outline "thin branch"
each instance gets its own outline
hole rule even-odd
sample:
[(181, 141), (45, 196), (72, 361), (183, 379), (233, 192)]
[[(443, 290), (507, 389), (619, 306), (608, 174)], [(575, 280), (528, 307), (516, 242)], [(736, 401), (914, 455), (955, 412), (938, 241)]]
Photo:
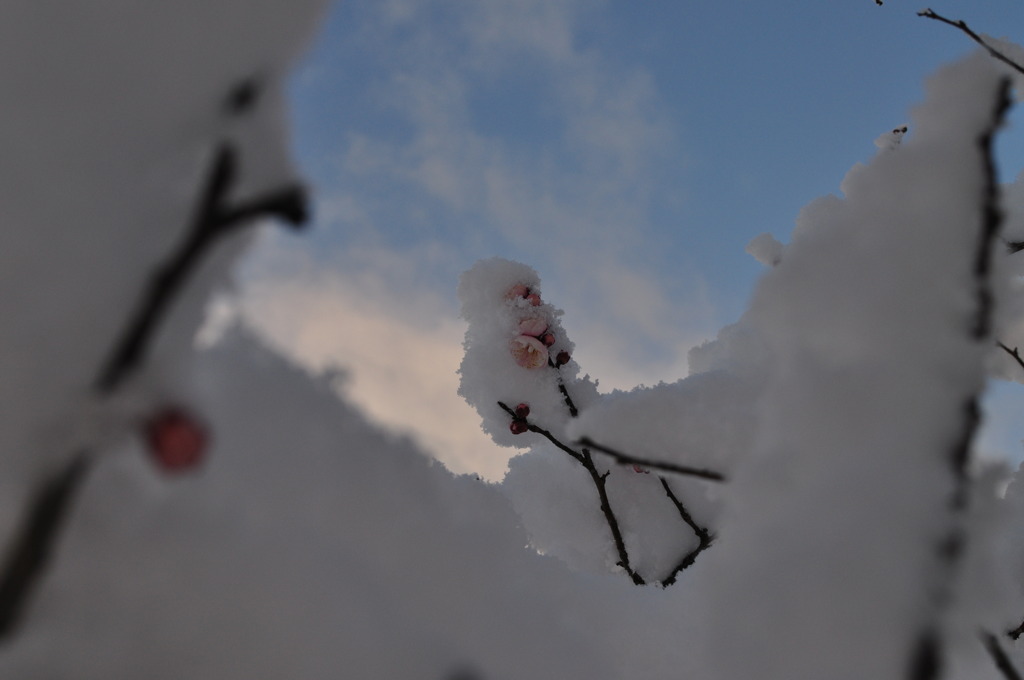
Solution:
[(97, 381), (97, 390), (101, 393), (110, 393), (141, 363), (152, 337), (173, 301), (212, 243), (232, 230), (260, 217), (274, 216), (298, 228), (307, 218), (305, 190), (294, 184), (232, 207), (224, 205), (237, 177), (237, 153), (231, 145), (225, 143), (218, 149), (186, 239), (175, 253), (156, 270), (137, 311), (116, 344)]
[(584, 459), (583, 465), (590, 475), (599, 495), (601, 510), (611, 531), (619, 558), (617, 565), (624, 569), (635, 585), (644, 585), (645, 581), (638, 573), (631, 568), (629, 557), (616, 517), (611, 507), (606, 488), (606, 480), (609, 473), (599, 474), (588, 449), (584, 448), (582, 452)]
[(535, 425), (524, 418), (518, 418), (513, 409), (499, 400), (498, 405), (507, 413), (514, 418), (526, 422), (529, 431), (540, 434), (557, 447), (572, 457), (587, 470), (598, 493), (600, 502), (600, 508), (612, 535), (618, 557), (617, 565), (623, 568), (636, 585), (644, 585), (645, 581), (630, 565), (630, 559), (618, 523), (617, 518), (611, 506), (606, 489), (606, 480), (609, 473), (600, 473), (593, 461), (590, 451), (585, 448), (581, 451), (577, 451), (567, 446), (548, 431)]
[(671, 488), (667, 480), (663, 477), (658, 477), (667, 495), (674, 505), (685, 523), (692, 529), (699, 540), (698, 546), (685, 555), (678, 565), (672, 571), (669, 576), (662, 580), (661, 585), (667, 588), (675, 583), (679, 574), (693, 564), (698, 556), (712, 544), (713, 538), (706, 528), (701, 527), (695, 522), (690, 514)]
[(1007, 680), (1024, 680), (1024, 679), (1014, 666), (1010, 658), (1000, 644), (996, 636), (986, 630), (981, 633), (982, 642), (989, 653), (998, 669)]
[(1024, 360), (1019, 353), (1018, 348), (1014, 347), (1012, 350), (1007, 346), (1001, 342), (997, 341), (997, 346), (1004, 350), (1007, 353), (1016, 360), (1017, 364), (1024, 368)]
[(560, 372), (558, 372), (559, 366), (549, 357), (548, 362), (548, 366), (556, 371), (558, 388), (569, 411), (572, 418), (578, 417), (578, 410), (568, 392), (563, 380)]
[[(178, 250), (154, 272), (138, 308), (117, 340), (95, 383), (95, 391), (101, 395), (110, 394), (140, 365), (163, 318), (203, 256), (216, 239), (258, 217), (273, 216), (297, 227), (307, 221), (306, 194), (302, 186), (290, 185), (232, 206), (226, 205), (237, 176), (237, 151), (225, 142), (218, 149), (195, 210), (187, 238)], [(0, 578), (0, 642), (13, 634), (37, 582), (46, 568), (71, 506), (92, 463), (92, 458), (86, 451), (75, 455), (62, 470), (39, 487), (8, 549)], [(227, 108), (229, 115), (243, 115), (257, 103), (260, 87), (256, 81), (247, 81), (231, 92)]]
[(80, 453), (61, 471), (44, 484), (30, 503), (27, 514), (13, 543), (9, 549), (0, 580), (0, 641), (11, 635), (21, 618), (29, 597), (50, 559), (56, 539), (67, 517), (70, 507), (80, 488), (91, 459), (85, 453)]
[(1006, 64), (1019, 73), (1024, 74), (1024, 68), (1009, 58), (987, 43), (962, 20), (952, 20), (940, 15), (929, 8), (916, 13), (920, 16), (938, 21), (956, 28), (962, 31), (974, 41), (981, 46), (994, 58)]
[(1014, 640), (1018, 640), (1024, 632), (1024, 622), (1023, 622), (1014, 629), (1006, 632), (1007, 636)]
[[(530, 431), (541, 435), (554, 445), (581, 463), (585, 465), (584, 458), (581, 453), (565, 445), (547, 430), (527, 421), (526, 419), (519, 419), (526, 422)], [(515, 411), (503, 402), (499, 401), (496, 403), (507, 413), (513, 418), (517, 418)]]
[(721, 482), (727, 481), (723, 474), (714, 471), (681, 465), (674, 463), (650, 460), (626, 454), (610, 447), (597, 443), (585, 436), (576, 443), (591, 448), (611, 457), (621, 464), (638, 465), (647, 468), (689, 476), (696, 477), (710, 481)]

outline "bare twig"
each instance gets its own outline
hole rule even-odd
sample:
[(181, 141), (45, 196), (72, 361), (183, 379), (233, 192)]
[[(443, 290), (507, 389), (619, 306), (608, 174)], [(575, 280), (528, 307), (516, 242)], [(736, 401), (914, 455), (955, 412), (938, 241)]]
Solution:
[(558, 372), (559, 366), (553, 361), (549, 357), (548, 362), (548, 366), (556, 371), (558, 388), (569, 411), (572, 418), (578, 417), (578, 410), (568, 392), (563, 380), (560, 372)]
[(629, 556), (615, 515), (611, 507), (606, 488), (606, 480), (610, 472), (599, 473), (588, 450), (584, 448), (582, 452), (584, 459), (583, 465), (590, 475), (599, 495), (601, 510), (611, 531), (619, 558), (617, 564), (628, 574), (635, 585), (644, 585), (645, 581), (630, 565)]
[(657, 461), (641, 458), (627, 454), (602, 444), (597, 443), (588, 438), (584, 437), (577, 442), (582, 446), (586, 446), (611, 457), (622, 464), (638, 465), (647, 468), (689, 476), (697, 477), (708, 481), (725, 482), (725, 477), (720, 473), (705, 469), (691, 467), (669, 462)]
[[(219, 237), (260, 217), (276, 217), (298, 228), (307, 220), (306, 195), (302, 186), (290, 185), (235, 205), (226, 204), (237, 177), (237, 151), (225, 142), (218, 149), (193, 216), (188, 235), (178, 250), (154, 272), (137, 310), (117, 340), (95, 383), (98, 395), (109, 395), (140, 365), (163, 318), (203, 256)], [(75, 455), (62, 471), (40, 485), (8, 550), (0, 577), (0, 642), (12, 635), (37, 581), (47, 566), (66, 517), (93, 460), (87, 451)], [(226, 108), (230, 116), (244, 114), (254, 106), (259, 94), (259, 83), (247, 81), (232, 91)]]
[(8, 551), (0, 580), (0, 640), (7, 638), (19, 623), (29, 596), (48, 561), (57, 537), (91, 460), (86, 454), (80, 453), (62, 470), (43, 485), (32, 500), (18, 533)]
[[(583, 454), (567, 446), (555, 437), (547, 430), (527, 421), (526, 419), (521, 419), (527, 423), (529, 431), (539, 434), (545, 438), (554, 445), (575, 459), (582, 464), (585, 464)], [(504, 403), (499, 400), (498, 405), (513, 418), (517, 418), (514, 410)]]
[(962, 20), (952, 20), (940, 15), (929, 8), (916, 13), (920, 16), (935, 20), (954, 27), (962, 31), (974, 41), (981, 46), (994, 58), (1006, 64), (1013, 69), (1024, 75), (1024, 68), (990, 45), (976, 33)]
[(209, 248), (218, 238), (258, 217), (275, 216), (294, 226), (302, 225), (307, 217), (304, 190), (295, 184), (235, 206), (225, 204), (237, 177), (237, 153), (231, 145), (223, 144), (217, 152), (200, 201), (196, 209), (188, 236), (175, 253), (159, 267), (152, 277), (138, 310), (129, 322), (97, 380), (97, 388), (100, 393), (110, 393), (132, 372), (143, 359), (151, 338), (175, 297)]
[[(619, 527), (617, 518), (611, 506), (606, 489), (606, 482), (609, 472), (600, 473), (593, 461), (590, 451), (584, 447), (580, 452), (567, 446), (548, 431), (528, 421), (524, 418), (518, 418), (527, 423), (528, 430), (542, 435), (558, 448), (572, 457), (584, 467), (590, 476), (599, 496), (600, 508), (611, 533), (619, 559), (617, 565), (623, 568), (636, 585), (643, 585), (645, 581), (639, 574), (632, 569), (628, 553)], [(504, 403), (499, 401), (498, 405), (513, 418), (517, 418), (514, 410)]]
[(1007, 654), (1000, 644), (996, 636), (986, 630), (981, 633), (982, 642), (992, 658), (997, 668), (1007, 680), (1024, 680), (1019, 672), (1015, 667)]
[(658, 477), (667, 495), (674, 505), (685, 523), (693, 530), (699, 541), (698, 546), (686, 554), (669, 575), (660, 582), (663, 587), (667, 587), (675, 583), (679, 574), (693, 564), (700, 553), (707, 549), (713, 543), (713, 537), (707, 530), (696, 523), (688, 511), (672, 490), (667, 480), (663, 477)]
[(996, 341), (997, 346), (1004, 350), (1007, 353), (1016, 360), (1017, 364), (1024, 368), (1024, 358), (1022, 358), (1016, 346), (1012, 350), (1007, 346), (1001, 342)]

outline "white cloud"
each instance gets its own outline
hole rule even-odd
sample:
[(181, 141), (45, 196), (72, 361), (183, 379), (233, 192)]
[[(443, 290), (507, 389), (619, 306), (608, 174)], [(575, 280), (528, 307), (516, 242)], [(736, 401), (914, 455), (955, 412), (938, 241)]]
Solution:
[[(608, 390), (685, 376), (687, 349), (714, 334), (718, 319), (697, 276), (682, 294), (677, 289), (689, 275), (675, 271), (676, 282), (667, 285), (656, 263), (662, 252), (649, 215), (651, 194), (666, 181), (659, 166), (676, 147), (674, 130), (650, 74), (579, 45), (576, 33), (581, 13), (599, 11), (594, 4), (569, 0), (485, 1), (454, 5), (392, 0), (385, 4), (366, 4), (356, 13), (365, 23), (350, 30), (365, 48), (366, 84), (349, 95), (360, 121), (343, 123), (342, 149), (324, 148), (333, 176), (317, 176), (319, 226), (334, 233), (310, 246), (290, 245), (284, 255), (263, 247), (248, 268), (240, 301), (246, 318), (302, 362), (317, 369), (336, 363), (350, 372), (349, 397), (378, 421), (411, 433), (454, 470), (475, 470), (490, 478), (500, 476), (510, 451), (498, 449), (479, 432), (477, 416), (456, 395), (463, 326), (456, 316), (454, 294), (458, 274), (478, 258), (498, 254), (527, 262), (542, 274), (546, 299), (567, 310), (566, 328), (577, 345), (576, 359)], [(517, 113), (531, 120), (517, 130)], [(503, 92), (507, 81), (517, 94)], [(324, 246), (338, 251), (325, 257)]]
[(230, 304), (233, 311), (285, 353), (316, 372), (340, 367), (347, 376), (343, 383), (346, 395), (376, 421), (413, 438), (455, 472), (476, 472), (489, 479), (501, 479), (511, 450), (497, 448), (479, 429), (479, 418), (456, 393), (464, 325), (435, 291), (411, 286), (404, 274), (420, 265), (392, 251), (368, 250), (347, 253), (341, 261), (317, 263), (306, 253), (287, 247), (265, 250), (247, 265), (250, 278)]

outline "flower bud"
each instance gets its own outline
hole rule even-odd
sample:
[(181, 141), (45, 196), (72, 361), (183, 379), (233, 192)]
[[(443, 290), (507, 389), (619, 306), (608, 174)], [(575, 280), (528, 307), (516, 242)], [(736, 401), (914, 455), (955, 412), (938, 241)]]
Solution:
[(566, 364), (570, 361), (571, 357), (568, 352), (563, 350), (558, 353), (556, 357), (555, 362), (556, 368)]
[(517, 418), (512, 420), (510, 424), (509, 428), (512, 433), (516, 435), (524, 433), (529, 431), (529, 426), (527, 422), (523, 420)]
[(528, 404), (524, 403), (520, 403), (515, 407), (514, 412), (516, 418), (525, 420), (529, 416), (530, 412), (530, 408)]

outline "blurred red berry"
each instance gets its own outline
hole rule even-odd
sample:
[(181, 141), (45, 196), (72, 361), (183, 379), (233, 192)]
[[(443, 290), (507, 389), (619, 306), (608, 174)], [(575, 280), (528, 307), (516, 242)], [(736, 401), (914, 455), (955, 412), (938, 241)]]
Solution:
[(556, 357), (555, 364), (558, 368), (559, 367), (566, 364), (570, 361), (571, 357), (568, 352), (563, 350), (558, 353)]
[(529, 430), (529, 426), (527, 422), (523, 420), (517, 418), (512, 420), (510, 424), (510, 431), (516, 435), (524, 433)]
[(546, 346), (551, 347), (555, 342), (555, 338), (553, 334), (549, 333), (545, 333), (539, 338), (542, 343)]
[(530, 408), (528, 404), (524, 403), (520, 403), (515, 407), (514, 411), (516, 418), (525, 420), (529, 416), (530, 412)]
[(147, 421), (145, 428), (145, 434), (150, 453), (158, 466), (165, 472), (176, 473), (187, 471), (198, 465), (204, 459), (209, 438), (207, 429), (186, 411), (176, 407), (167, 407), (160, 411)]

